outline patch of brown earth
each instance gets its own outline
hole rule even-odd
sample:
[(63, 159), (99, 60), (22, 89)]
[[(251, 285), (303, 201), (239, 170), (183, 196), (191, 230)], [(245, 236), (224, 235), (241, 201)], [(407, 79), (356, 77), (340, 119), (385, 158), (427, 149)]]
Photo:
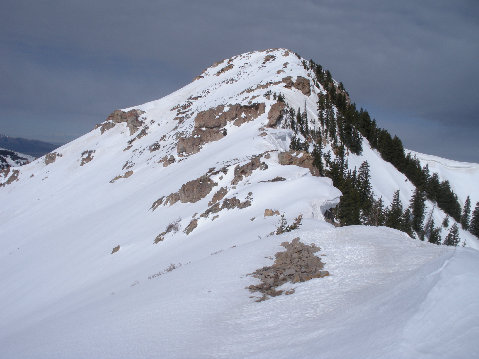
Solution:
[(276, 128), (277, 124), (278, 124), (282, 117), (282, 112), (286, 105), (284, 102), (276, 102), (276, 103), (272, 105), (268, 113), (268, 120), (267, 127), (274, 128)]
[(111, 255), (112, 254), (113, 254), (119, 251), (120, 247), (120, 245), (117, 246), (112, 249)]
[(56, 152), (52, 152), (47, 154), (46, 153), (44, 161), (46, 165), (48, 165), (55, 162), (57, 158), (58, 157), (62, 157), (62, 154)]
[(278, 155), (278, 160), (281, 165), (295, 165), (304, 168), (308, 168), (313, 176), (319, 176), (319, 170), (314, 166), (313, 161), (313, 157), (308, 153), (304, 151), (290, 151), (286, 152), (280, 152)]
[[(264, 295), (257, 301), (262, 301), (275, 296), (282, 295), (284, 291), (276, 289), (287, 282), (294, 283), (304, 282), (316, 278), (321, 278), (329, 275), (329, 272), (323, 270), (325, 264), (314, 253), (320, 251), (320, 248), (313, 244), (307, 245), (301, 242), (299, 238), (295, 238), (291, 243), (285, 242), (281, 244), (287, 251), (275, 253), (275, 261), (273, 265), (259, 269), (250, 274), (262, 282), (256, 285), (251, 285), (247, 288), (252, 292), (259, 292)], [(295, 293), (293, 289), (284, 294), (290, 294)]]
[(116, 110), (111, 113), (104, 122), (95, 126), (95, 128), (100, 128), (101, 134), (110, 129), (114, 127), (120, 123), (126, 123), (131, 135), (132, 135), (143, 125), (143, 121), (138, 118), (145, 112), (137, 109), (133, 109), (127, 112), (120, 110)]
[(166, 167), (172, 164), (176, 161), (174, 156), (173, 155), (167, 156), (165, 155), (159, 162), (159, 163), (163, 163), (163, 167)]
[(122, 175), (119, 175), (114, 178), (110, 181), (110, 183), (114, 183), (116, 181), (121, 178), (125, 178), (125, 179), (129, 177), (134, 173), (132, 172), (134, 171), (130, 170), (128, 171)]
[(93, 160), (94, 156), (93, 155), (95, 152), (95, 150), (89, 150), (82, 152), (81, 157), (81, 161), (80, 166), (82, 166), (89, 162)]

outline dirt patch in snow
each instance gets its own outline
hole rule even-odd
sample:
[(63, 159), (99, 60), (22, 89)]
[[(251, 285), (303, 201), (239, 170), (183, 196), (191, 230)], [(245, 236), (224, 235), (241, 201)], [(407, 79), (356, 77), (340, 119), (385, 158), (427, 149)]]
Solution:
[(111, 255), (112, 254), (113, 254), (119, 251), (120, 249), (120, 245), (117, 246), (112, 249)]
[[(281, 295), (285, 291), (276, 289), (287, 282), (294, 283), (304, 282), (316, 278), (321, 278), (329, 275), (329, 272), (323, 270), (325, 264), (314, 254), (321, 249), (314, 244), (308, 245), (301, 242), (299, 238), (295, 238), (291, 243), (285, 241), (281, 244), (287, 251), (275, 253), (275, 261), (273, 265), (259, 269), (250, 274), (262, 282), (256, 285), (251, 285), (247, 288), (252, 292), (258, 292), (262, 293), (262, 297), (256, 301), (262, 301), (275, 296)], [(295, 292), (293, 288), (284, 294), (291, 294)]]

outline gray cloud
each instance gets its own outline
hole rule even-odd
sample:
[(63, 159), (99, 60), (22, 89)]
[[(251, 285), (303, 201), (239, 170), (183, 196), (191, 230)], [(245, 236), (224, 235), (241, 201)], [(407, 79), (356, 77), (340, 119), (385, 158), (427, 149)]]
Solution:
[[(470, 151), (474, 145), (474, 135), (478, 135), (479, 92), (478, 88), (479, 72), (477, 65), (479, 54), (479, 3), (475, 1), (317, 1), (310, 0), (288, 1), (134, 1), (20, 1), (4, 0), (0, 6), (0, 78), (3, 88), (0, 94), (0, 132), (48, 140), (54, 132), (56, 141), (71, 139), (86, 132), (114, 109), (141, 103), (163, 96), (187, 83), (211, 63), (246, 51), (275, 47), (287, 47), (329, 68), (336, 79), (343, 82), (357, 104), (367, 108), (380, 124), (402, 135), (404, 143), (411, 148), (464, 160), (479, 162), (479, 151)], [(444, 146), (436, 147), (433, 139), (415, 136), (417, 127), (431, 126), (429, 133), (458, 133), (444, 154)]]

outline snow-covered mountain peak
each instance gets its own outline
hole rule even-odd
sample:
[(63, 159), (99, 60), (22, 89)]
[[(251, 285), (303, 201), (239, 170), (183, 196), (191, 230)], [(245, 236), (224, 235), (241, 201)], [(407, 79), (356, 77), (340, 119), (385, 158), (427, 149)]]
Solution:
[[(248, 52), (219, 62), (204, 70), (192, 83), (159, 100), (115, 111), (89, 133), (24, 166), (0, 173), (0, 214), (0, 305), (0, 346), (5, 357), (96, 357), (109, 353), (110, 357), (205, 357), (274, 357), (316, 357), (319, 351), (327, 357), (412, 357), (425, 352), (438, 357), (446, 352), (447, 329), (453, 325), (462, 333), (453, 343), (460, 355), (473, 353), (474, 324), (466, 319), (469, 312), (478, 313), (478, 305), (467, 302), (477, 281), (477, 268), (467, 275), (467, 283), (454, 287), (455, 279), (478, 258), (475, 251), (462, 248), (454, 249), (421, 242), (391, 228), (358, 226), (335, 228), (330, 209), (337, 205), (342, 194), (329, 178), (320, 176), (322, 166), (331, 165), (344, 153), (342, 172), (351, 172), (368, 161), (375, 196), (389, 206), (397, 189), (406, 205), (415, 189), (403, 173), (382, 158), (363, 136), (353, 139), (361, 142), (362, 151), (343, 150), (328, 131), (346, 131), (337, 107), (328, 98), (331, 93), (350, 105), (346, 91), (325, 70), (326, 89), (318, 78), (318, 69), (286, 48)], [(429, 203), (430, 215), (439, 224), (446, 215)], [(441, 307), (452, 308), (458, 302), (455, 318), (443, 318)], [(433, 316), (431, 324), (411, 330), (410, 325), (424, 324), (423, 315)], [(459, 302), (445, 295), (452, 287), (459, 292)], [(389, 317), (386, 332), (378, 307)], [(466, 245), (475, 247), (476, 242), (470, 234)]]

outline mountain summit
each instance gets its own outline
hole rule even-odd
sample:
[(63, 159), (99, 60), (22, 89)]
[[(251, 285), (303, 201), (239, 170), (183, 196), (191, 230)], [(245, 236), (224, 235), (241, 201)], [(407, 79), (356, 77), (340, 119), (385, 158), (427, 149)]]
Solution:
[[(370, 144), (375, 125), (363, 126), (352, 125), (344, 113), (354, 107), (343, 85), (332, 79), (330, 73), (285, 48), (245, 53), (219, 62), (204, 70), (192, 83), (159, 100), (113, 112), (92, 131), (25, 166), (5, 169), (0, 178), (0, 265), (1, 279), (0, 346), (5, 357), (29, 358), (120, 357), (306, 357), (467, 357), (478, 350), (474, 334), (479, 308), (476, 301), (478, 284), (477, 253), (474, 249), (439, 246), (412, 237), (430, 238), (431, 234), (411, 229), (409, 235), (383, 225), (372, 210), (379, 201), (389, 207), (388, 219), (393, 220), (393, 204), (409, 205), (417, 187), (390, 162), (399, 161), (393, 150), (389, 162), (381, 152), (388, 138)], [(437, 208), (434, 199), (425, 200), (423, 214), (438, 225), (448, 219), (435, 243), (445, 242), (457, 221), (446, 213), (456, 207)], [(456, 244), (479, 248), (475, 236), (458, 226)], [(377, 226), (336, 226), (369, 222), (375, 218)], [(402, 209), (396, 219), (404, 226)], [(444, 316), (444, 307), (454, 314)]]

